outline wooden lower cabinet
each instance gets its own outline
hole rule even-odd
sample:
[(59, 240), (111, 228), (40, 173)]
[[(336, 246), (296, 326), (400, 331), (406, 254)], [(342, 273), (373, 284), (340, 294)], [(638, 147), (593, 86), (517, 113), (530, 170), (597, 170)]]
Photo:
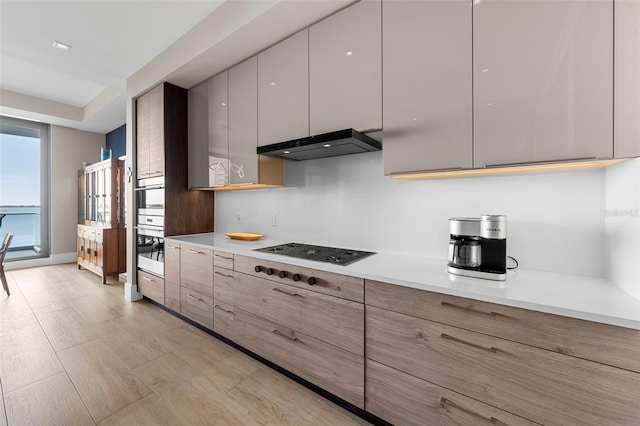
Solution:
[(364, 305), (359, 303), (295, 287), (248, 275), (237, 273), (234, 292), (235, 306), (263, 318), (270, 320), (364, 357)]
[(234, 304), (234, 277), (235, 273), (231, 270), (225, 269), (220, 267), (214, 266), (213, 272), (214, 288), (214, 298), (225, 303), (230, 304)]
[(213, 298), (194, 291), (187, 288), (181, 288), (181, 302), (180, 313), (194, 321), (212, 330), (214, 318), (213, 315)]
[(366, 390), (365, 409), (372, 414), (398, 425), (464, 425), (485, 424), (508, 425), (534, 425), (535, 423), (480, 402), (374, 361), (366, 360)]
[(177, 312), (180, 312), (181, 296), (180, 269), (180, 252), (181, 248), (179, 244), (171, 242), (165, 241), (165, 278), (165, 306)]
[(145, 296), (161, 304), (165, 305), (165, 282), (163, 278), (138, 269), (137, 283), (139, 292)]
[(620, 425), (637, 425), (640, 418), (640, 375), (633, 372), (474, 332), (374, 307), (366, 306), (367, 358), (403, 371), (409, 374), (530, 420), (541, 424)]
[(106, 277), (110, 275), (115, 275), (125, 271), (126, 261), (122, 243), (124, 237), (123, 228), (114, 228), (110, 229), (84, 225), (77, 225), (77, 263), (78, 269), (84, 268), (102, 277), (102, 283), (106, 284)]
[(235, 341), (246, 348), (343, 399), (360, 408), (364, 408), (364, 358), (291, 329), (263, 318), (258, 317), (240, 309), (235, 309), (234, 326)]
[(214, 319), (213, 320), (213, 330), (217, 333), (229, 339), (234, 340), (234, 307), (231, 305), (218, 300), (214, 299), (213, 310)]
[(196, 246), (192, 246), (185, 244), (181, 244), (180, 257), (181, 260), (180, 265), (181, 287), (190, 289), (211, 298), (213, 297), (213, 251)]

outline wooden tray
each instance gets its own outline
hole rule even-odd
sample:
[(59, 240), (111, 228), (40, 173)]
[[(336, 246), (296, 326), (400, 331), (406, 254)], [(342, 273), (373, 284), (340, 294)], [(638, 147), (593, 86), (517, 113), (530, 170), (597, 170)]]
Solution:
[(226, 236), (231, 239), (249, 241), (256, 241), (264, 237), (264, 235), (263, 234), (241, 233), (227, 233)]

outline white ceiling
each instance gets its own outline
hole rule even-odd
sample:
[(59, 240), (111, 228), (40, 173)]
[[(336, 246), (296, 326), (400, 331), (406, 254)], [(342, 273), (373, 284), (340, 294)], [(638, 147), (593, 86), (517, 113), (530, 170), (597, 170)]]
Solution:
[[(0, 0), (0, 107), (0, 113), (31, 118), (80, 129), (106, 133), (125, 123), (126, 80), (177, 40), (190, 29), (220, 6), (225, 0), (205, 1), (101, 1), (89, 0), (59, 1)], [(68, 53), (51, 47), (54, 40), (71, 45), (72, 49)]]

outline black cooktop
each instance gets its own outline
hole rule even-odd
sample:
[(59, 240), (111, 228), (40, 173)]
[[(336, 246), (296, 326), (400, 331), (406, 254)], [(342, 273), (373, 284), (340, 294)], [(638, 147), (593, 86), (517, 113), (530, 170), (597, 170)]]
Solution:
[(330, 263), (340, 265), (347, 265), (376, 253), (372, 252), (354, 250), (295, 243), (284, 244), (257, 249), (255, 251), (277, 254), (304, 259)]

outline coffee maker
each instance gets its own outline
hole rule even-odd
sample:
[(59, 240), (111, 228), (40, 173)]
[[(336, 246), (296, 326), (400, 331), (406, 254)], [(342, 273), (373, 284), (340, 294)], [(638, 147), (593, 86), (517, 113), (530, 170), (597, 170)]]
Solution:
[(506, 226), (506, 215), (484, 215), (479, 218), (449, 218), (450, 239), (447, 271), (452, 274), (471, 277), (502, 281), (506, 280), (506, 239), (507, 235)]

